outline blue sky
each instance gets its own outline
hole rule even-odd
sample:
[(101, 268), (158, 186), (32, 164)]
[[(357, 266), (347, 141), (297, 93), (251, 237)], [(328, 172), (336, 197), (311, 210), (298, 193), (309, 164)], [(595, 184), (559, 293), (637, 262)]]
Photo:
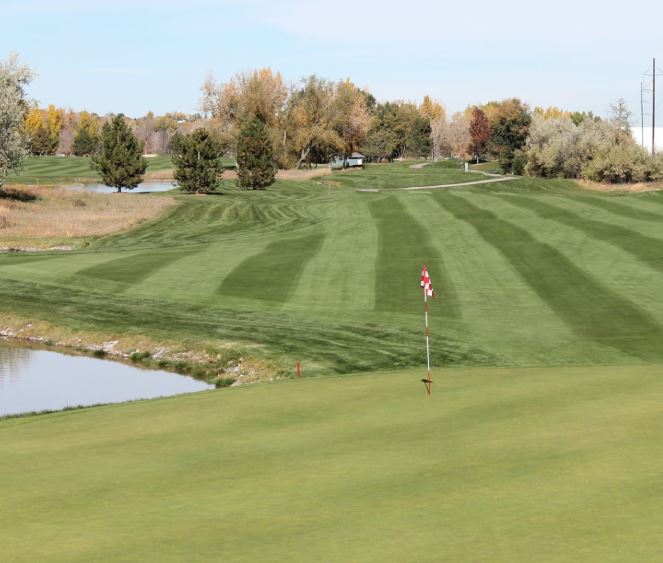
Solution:
[[(453, 2), (427, 0), (414, 2), (336, 0), (332, 2), (240, 0), (112, 0), (0, 0), (0, 15), (4, 25), (0, 40), (0, 58), (14, 50), (39, 73), (29, 93), (43, 105), (51, 103), (75, 109), (141, 115), (150, 110), (159, 113), (175, 110), (191, 112), (198, 108), (200, 85), (210, 70), (220, 82), (239, 72), (268, 65), (280, 71), (289, 83), (313, 73), (332, 79), (349, 78), (381, 99), (419, 100), (427, 93), (454, 111), (471, 104), (517, 95), (533, 105), (556, 105), (569, 109), (590, 110), (605, 116), (611, 102), (620, 97), (627, 99), (639, 122), (639, 90), (643, 72), (657, 53), (663, 69), (663, 3), (635, 0), (617, 9), (597, 0), (559, 0), (547, 3), (517, 0)], [(660, 98), (663, 102), (663, 76)]]

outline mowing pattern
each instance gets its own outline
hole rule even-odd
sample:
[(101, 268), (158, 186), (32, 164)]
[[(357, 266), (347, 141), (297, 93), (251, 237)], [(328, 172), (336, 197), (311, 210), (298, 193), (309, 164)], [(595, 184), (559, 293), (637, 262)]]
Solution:
[(420, 266), (428, 264), (439, 297), (431, 305), (434, 363), (532, 364), (663, 361), (663, 302), (661, 288), (663, 270), (662, 197), (658, 194), (618, 197), (582, 192), (565, 180), (521, 179), (500, 184), (418, 192), (358, 193), (356, 187), (400, 188), (404, 185), (443, 184), (455, 180), (458, 170), (440, 165), (417, 170), (398, 164), (328, 177), (321, 183), (280, 182), (263, 192), (241, 192), (228, 185), (222, 196), (179, 196), (181, 204), (161, 219), (124, 234), (101, 239), (83, 251), (65, 254), (0, 256), (0, 310), (31, 314), (60, 323), (109, 330), (157, 332), (171, 338), (220, 338), (259, 345), (256, 354), (309, 362), (309, 373), (352, 371), (421, 364), (422, 358)]

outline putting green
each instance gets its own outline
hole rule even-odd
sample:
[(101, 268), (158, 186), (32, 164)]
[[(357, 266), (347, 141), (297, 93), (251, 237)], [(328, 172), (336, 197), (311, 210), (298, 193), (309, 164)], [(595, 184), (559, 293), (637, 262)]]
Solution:
[(626, 367), (484, 369), (437, 369), (432, 398), (426, 395), (419, 370), (281, 382), (165, 399), (0, 421), (0, 506), (3, 561), (276, 561), (481, 561), (657, 561), (661, 548), (663, 427), (663, 368), (652, 366)]

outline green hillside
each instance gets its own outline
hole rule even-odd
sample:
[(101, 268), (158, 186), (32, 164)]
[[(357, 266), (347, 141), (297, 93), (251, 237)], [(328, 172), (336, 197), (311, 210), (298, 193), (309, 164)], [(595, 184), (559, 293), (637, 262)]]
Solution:
[(77, 328), (142, 333), (168, 338), (221, 339), (237, 343), (291, 371), (295, 359), (304, 361), (307, 374), (358, 371), (412, 366), (421, 364), (422, 300), (418, 284), (421, 264), (428, 264), (439, 297), (431, 306), (434, 363), (452, 365), (540, 365), (657, 362), (663, 360), (663, 302), (661, 295), (663, 197), (656, 193), (620, 197), (596, 195), (575, 188), (573, 182), (527, 179), (442, 190), (358, 192), (355, 187), (396, 188), (405, 185), (444, 184), (458, 172), (442, 165), (415, 171), (402, 163), (323, 178), (323, 182), (279, 182), (265, 192), (236, 191), (229, 182), (222, 196), (179, 196), (180, 205), (168, 216), (131, 232), (100, 240), (77, 252), (0, 255), (0, 311), (18, 313)]

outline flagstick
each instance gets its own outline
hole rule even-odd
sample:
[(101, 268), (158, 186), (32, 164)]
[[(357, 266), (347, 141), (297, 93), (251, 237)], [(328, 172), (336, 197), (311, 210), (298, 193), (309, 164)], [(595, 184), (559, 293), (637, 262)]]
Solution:
[(429, 395), (430, 396), (432, 392), (432, 382), (430, 366), (430, 359), (429, 336), (428, 315), (427, 292), (427, 288), (424, 288), (424, 300), (425, 308), (424, 306), (425, 316), (425, 328), (426, 348), (427, 370), (427, 375), (426, 388)]

